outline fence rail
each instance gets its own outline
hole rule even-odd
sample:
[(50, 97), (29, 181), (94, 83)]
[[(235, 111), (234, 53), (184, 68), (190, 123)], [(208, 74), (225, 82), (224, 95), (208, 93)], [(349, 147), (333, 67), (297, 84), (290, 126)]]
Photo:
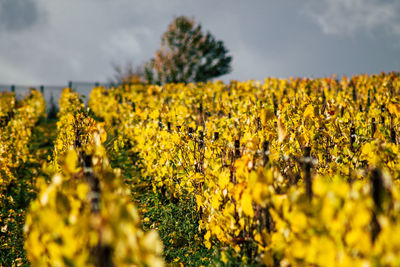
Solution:
[(28, 93), (31, 88), (37, 89), (41, 91), (45, 100), (47, 104), (47, 108), (49, 111), (51, 100), (58, 108), (58, 100), (61, 94), (62, 89), (69, 87), (74, 89), (75, 91), (84, 96), (84, 99), (87, 105), (88, 98), (91, 91), (93, 87), (98, 86), (103, 86), (108, 88), (113, 85), (110, 83), (90, 82), (84, 81), (70, 81), (64, 85), (29, 85), (7, 84), (0, 84), (0, 91), (10, 91), (15, 92), (17, 98), (22, 98)]

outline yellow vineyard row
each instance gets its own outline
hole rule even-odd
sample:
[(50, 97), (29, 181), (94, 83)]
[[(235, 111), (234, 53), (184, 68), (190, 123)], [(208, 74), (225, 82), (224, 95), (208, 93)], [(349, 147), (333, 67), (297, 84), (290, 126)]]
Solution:
[(27, 256), (33, 266), (136, 266), (140, 265), (155, 266), (162, 266), (163, 262), (161, 257), (162, 245), (155, 231), (143, 232), (140, 228), (140, 218), (130, 198), (130, 191), (126, 188), (119, 174), (121, 170), (111, 168), (103, 144), (108, 139), (102, 124), (98, 123), (90, 117), (79, 95), (68, 88), (63, 90), (60, 100), (60, 110), (53, 159), (48, 171), (54, 173), (50, 182), (41, 177), (37, 181), (38, 198), (31, 203), (25, 226)]
[(204, 244), (210, 249), (216, 242), (232, 247), (245, 258), (252, 257), (268, 265), (317, 265), (326, 266), (399, 265), (400, 242), (398, 238), (400, 214), (398, 127), (400, 112), (400, 76), (395, 73), (376, 75), (359, 75), (351, 78), (291, 79), (268, 78), (263, 82), (231, 82), (228, 86), (220, 82), (202, 84), (170, 84), (163, 86), (125, 85), (108, 90), (100, 87), (93, 88), (89, 101), (90, 109), (105, 121), (106, 127), (117, 133), (119, 137), (114, 143), (114, 150), (126, 145), (139, 153), (144, 165), (144, 175), (151, 177), (154, 191), (177, 200), (196, 199), (201, 231), (204, 235)]
[(4, 192), (5, 192), (12, 182), (17, 182), (15, 171), (22, 163), (26, 162), (29, 155), (29, 144), (34, 126), (38, 121), (40, 117), (44, 115), (45, 109), (45, 102), (40, 92), (32, 89), (29, 94), (22, 100), (17, 103), (15, 97), (14, 93), (9, 93), (5, 92), (0, 94), (0, 205), (3, 205)]

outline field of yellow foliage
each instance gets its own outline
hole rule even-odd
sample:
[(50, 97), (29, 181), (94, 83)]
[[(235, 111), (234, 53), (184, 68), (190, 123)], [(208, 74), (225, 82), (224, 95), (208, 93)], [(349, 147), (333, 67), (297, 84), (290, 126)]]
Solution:
[[(218, 82), (156, 85), (126, 84), (114, 88), (94, 87), (87, 108), (78, 93), (66, 87), (61, 95), (56, 134), (51, 154), (43, 165), (43, 175), (32, 175), (31, 188), (35, 193), (27, 209), (23, 210), (25, 258), (34, 266), (159, 266), (166, 264), (195, 265), (338, 266), (400, 266), (400, 156), (399, 152), (400, 78), (399, 73), (382, 73), (378, 75), (359, 75), (339, 80), (335, 77), (313, 79), (305, 78), (288, 79), (266, 78), (264, 82)], [(28, 145), (31, 134), (44, 110), (44, 100), (36, 90), (30, 96), (14, 107), (2, 103), (14, 103), (15, 95), (3, 92), (0, 96), (1, 133), (0, 138), (0, 199), (2, 211), (10, 207), (9, 185), (18, 180), (16, 169), (32, 155)], [(2, 256), (15, 265), (24, 260), (1, 245)], [(2, 215), (0, 223), (2, 233), (6, 233), (9, 220)]]

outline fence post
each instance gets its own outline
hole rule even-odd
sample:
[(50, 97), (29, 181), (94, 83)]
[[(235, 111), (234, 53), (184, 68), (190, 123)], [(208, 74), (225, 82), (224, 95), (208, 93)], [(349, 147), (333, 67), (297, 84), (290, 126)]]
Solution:
[(44, 86), (42, 84), (40, 87), (40, 91), (43, 95), (44, 93)]
[(69, 81), (68, 83), (68, 87), (72, 89), (72, 81)]
[(11, 85), (11, 91), (15, 93), (15, 85)]

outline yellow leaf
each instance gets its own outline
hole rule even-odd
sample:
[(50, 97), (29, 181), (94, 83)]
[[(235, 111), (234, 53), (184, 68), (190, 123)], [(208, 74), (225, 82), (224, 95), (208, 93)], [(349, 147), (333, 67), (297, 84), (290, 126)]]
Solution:
[(366, 160), (374, 153), (373, 149), (373, 145), (370, 143), (366, 143), (362, 146), (361, 151), (361, 155), (360, 159), (362, 160)]
[(195, 194), (197, 195), (195, 195), (197, 206), (197, 210), (198, 212), (200, 208), (203, 204), (204, 200), (202, 196), (200, 195)]
[(100, 136), (102, 144), (103, 143), (107, 140), (107, 132), (106, 131), (102, 131)]
[(208, 230), (204, 237), (205, 241), (204, 240), (204, 245), (209, 249), (211, 248), (211, 244), (209, 240), (211, 236), (210, 230), (209, 232)]
[(81, 184), (78, 184), (77, 188), (77, 192), (79, 199), (84, 200), (86, 199), (87, 194), (89, 190), (88, 185), (84, 183), (79, 183)]
[(62, 140), (59, 139), (57, 142), (57, 148), (58, 150), (62, 150), (63, 149), (63, 145)]
[(293, 213), (291, 220), (291, 226), (292, 226), (294, 231), (299, 232), (305, 230), (307, 226), (307, 217), (301, 212), (297, 212), (297, 211)]
[(400, 116), (400, 105), (392, 103), (389, 103), (387, 107), (390, 114), (394, 115), (399, 118)]
[(77, 154), (75, 150), (69, 150), (66, 156), (65, 161), (65, 166), (68, 172), (72, 173), (76, 173), (77, 171), (76, 164), (78, 160), (78, 158)]
[(369, 211), (365, 208), (360, 208), (362, 209), (357, 209), (353, 215), (352, 221), (354, 226), (361, 227), (359, 228), (367, 226), (370, 222), (371, 218), (371, 215)]
[(274, 266), (274, 259), (270, 252), (271, 251), (266, 251), (263, 256), (262, 259), (263, 263), (267, 266)]
[(219, 209), (220, 203), (219, 199), (220, 199), (219, 195), (215, 195), (215, 193), (211, 198), (211, 203), (213, 208), (215, 209)]
[(252, 205), (252, 199), (250, 194), (246, 191), (245, 191), (242, 196), (241, 201), (241, 206), (244, 213), (249, 216), (252, 217), (254, 216), (254, 213)]
[(373, 137), (376, 139), (383, 140), (385, 140), (385, 138), (382, 134), (380, 130), (378, 130), (380, 129), (376, 130)]
[(208, 230), (204, 236), (204, 238), (206, 241), (210, 241), (209, 240), (211, 236), (210, 230), (209, 232)]
[(229, 184), (230, 180), (230, 172), (226, 170), (224, 171), (220, 174), (218, 178), (220, 188), (224, 188)]
[(312, 105), (310, 103), (305, 110), (303, 115), (305, 119), (306, 118), (310, 118), (314, 117), (314, 109)]
[(225, 252), (223, 250), (221, 253), (221, 260), (225, 263), (229, 262), (228, 261), (228, 259)]
[(269, 108), (265, 108), (267, 109), (263, 109), (261, 113), (261, 120), (263, 125), (265, 125), (269, 120), (273, 119), (275, 115), (273, 109)]
[(285, 128), (283, 127), (282, 122), (280, 117), (278, 120), (278, 142), (281, 143), (285, 140), (287, 136), (287, 132)]

